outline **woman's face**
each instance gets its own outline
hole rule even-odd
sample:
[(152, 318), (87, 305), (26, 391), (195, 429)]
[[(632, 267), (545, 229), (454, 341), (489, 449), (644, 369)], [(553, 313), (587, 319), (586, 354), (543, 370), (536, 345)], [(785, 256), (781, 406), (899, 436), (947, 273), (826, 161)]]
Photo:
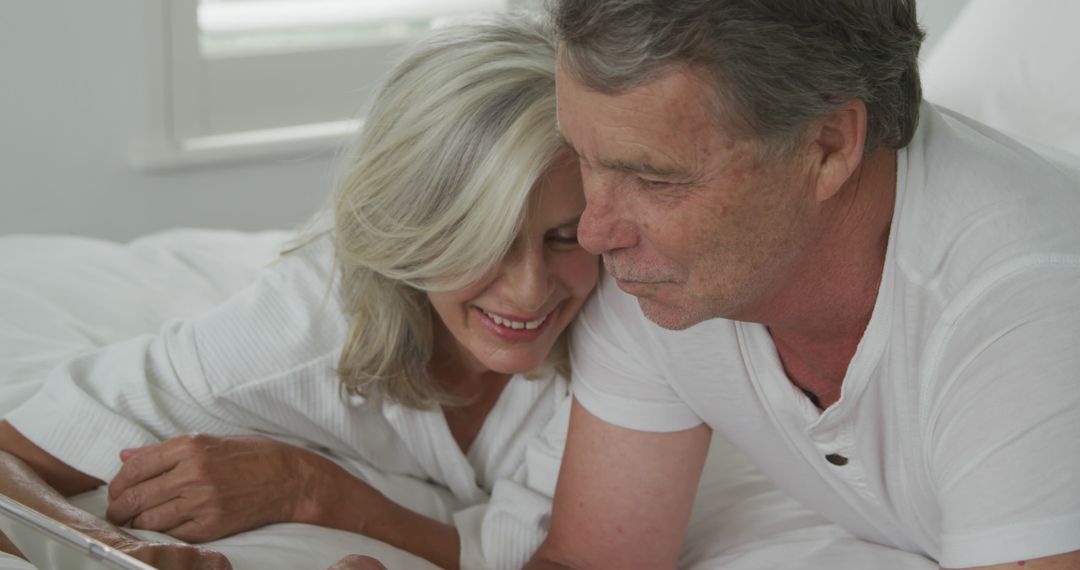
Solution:
[(582, 249), (577, 242), (577, 225), (585, 204), (577, 162), (566, 156), (554, 163), (533, 188), (523, 227), (507, 255), (500, 264), (477, 282), (456, 291), (428, 293), (429, 299), (443, 326), (436, 323), (435, 334), (436, 354), (454, 354), (466, 373), (479, 374), (492, 371), (504, 374), (526, 373), (542, 364), (557, 339), (577, 314), (599, 277), (598, 258)]

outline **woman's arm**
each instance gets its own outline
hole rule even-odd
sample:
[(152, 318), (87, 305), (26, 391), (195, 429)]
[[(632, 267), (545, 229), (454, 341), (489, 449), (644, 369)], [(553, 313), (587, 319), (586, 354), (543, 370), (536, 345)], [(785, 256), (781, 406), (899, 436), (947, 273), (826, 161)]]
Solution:
[(28, 440), (5, 421), (0, 421), (0, 493), (94, 538), (160, 568), (220, 570), (232, 568), (223, 555), (203, 548), (180, 544), (162, 544), (143, 541), (107, 522), (70, 504), (62, 493), (74, 494), (100, 487), (101, 481), (80, 472), (58, 460)]
[(122, 452), (123, 467), (110, 484), (108, 518), (118, 524), (130, 521), (131, 527), (163, 532), (189, 542), (203, 542), (276, 522), (299, 522), (363, 534), (424, 558), (441, 567), (454, 569), (459, 565), (460, 545), (456, 528), (414, 512), (391, 501), (374, 488), (317, 453), (265, 437), (253, 436), (216, 436), (197, 434), (176, 437), (159, 444)]

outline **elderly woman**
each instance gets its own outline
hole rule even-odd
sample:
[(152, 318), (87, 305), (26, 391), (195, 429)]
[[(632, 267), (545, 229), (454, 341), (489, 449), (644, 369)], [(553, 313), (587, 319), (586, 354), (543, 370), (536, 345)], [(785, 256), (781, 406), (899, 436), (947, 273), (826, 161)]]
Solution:
[(442, 29), (415, 48), (383, 82), (344, 166), (333, 202), (333, 228), (314, 228), (306, 239), (265, 272), (255, 284), (207, 314), (167, 324), (160, 333), (111, 345), (59, 365), (40, 391), (0, 422), (0, 491), (159, 567), (228, 567), (223, 555), (199, 547), (146, 540), (71, 506), (63, 498), (110, 483), (110, 520), (197, 543), (275, 522), (302, 522), (358, 532), (414, 553), (442, 567), (457, 567), (463, 551), (482, 552), (477, 529), (495, 483), (510, 478), (525, 462), (526, 444), (535, 440), (567, 397), (564, 333), (598, 280), (599, 262), (577, 245), (576, 224), (585, 204), (575, 161), (563, 151), (555, 126), (554, 47), (538, 25), (524, 19), (497, 18)]

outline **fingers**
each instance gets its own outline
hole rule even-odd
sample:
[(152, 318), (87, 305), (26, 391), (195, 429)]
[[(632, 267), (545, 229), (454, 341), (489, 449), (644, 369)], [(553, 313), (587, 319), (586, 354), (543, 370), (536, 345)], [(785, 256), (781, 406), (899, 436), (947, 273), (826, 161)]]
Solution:
[(288, 519), (292, 515), (296, 492), (295, 475), (290, 468), (291, 448), (275, 447), (262, 438), (189, 435), (171, 439), (161, 444), (142, 448), (131, 454), (110, 487), (111, 500), (105, 515), (111, 521), (118, 524), (131, 520), (133, 527), (164, 532), (188, 542), (203, 542), (259, 526)]
[(242, 530), (247, 527), (235, 528), (240, 520), (235, 517), (229, 517), (225, 511), (217, 507), (200, 506), (197, 499), (191, 499), (182, 496), (146, 509), (129, 518), (131, 528), (161, 532), (189, 543), (201, 543), (221, 538)]
[(189, 545), (153, 543), (140, 541), (132, 544), (122, 550), (138, 559), (148, 563), (161, 570), (232, 570), (231, 564), (223, 554), (201, 547)]
[[(178, 467), (185, 462), (198, 464), (207, 458), (209, 449), (219, 443), (220, 438), (198, 434), (190, 434), (172, 438), (162, 443), (133, 449), (125, 461), (117, 475), (109, 484), (108, 493), (110, 503), (107, 515), (110, 521), (120, 524), (146, 510), (179, 496), (185, 483)], [(168, 477), (167, 473), (174, 473), (175, 477)]]
[[(200, 570), (232, 570), (232, 566), (227, 557), (220, 553), (202, 547), (186, 545), (175, 545), (176, 549), (172, 551), (178, 555), (176, 560), (180, 563), (175, 565), (175, 568), (185, 570), (189, 569)], [(159, 570), (164, 566), (158, 565)]]
[(196, 568), (199, 570), (232, 570), (231, 562), (222, 554), (210, 551), (204, 551), (210, 553), (200, 557), (199, 564)]
[(190, 506), (186, 505), (184, 499), (173, 499), (140, 512), (131, 519), (131, 528), (161, 532), (172, 534), (171, 530), (183, 525), (189, 521), (192, 515)]
[[(178, 498), (175, 484), (171, 481), (172, 477), (167, 474), (157, 476), (151, 479), (128, 488), (115, 498), (110, 500), (106, 512), (106, 518), (115, 524), (121, 524), (140, 517)], [(177, 510), (177, 505), (172, 505), (171, 509), (160, 511), (161, 518), (165, 519), (168, 512)], [(183, 520), (166, 520), (167, 526), (163, 528), (171, 528)], [(157, 520), (153, 515), (148, 518), (143, 518), (144, 522)], [(162, 526), (157, 528), (149, 527), (136, 527), (151, 530), (161, 530)]]
[(223, 524), (207, 524), (206, 520), (196, 519), (185, 521), (178, 525), (164, 532), (169, 535), (189, 543), (197, 544), (207, 542), (230, 534)]
[(142, 447), (122, 449), (119, 455), (122, 462), (125, 462), (132, 457), (139, 454), (145, 450), (151, 449), (155, 447), (155, 445), (151, 445)]
[(381, 564), (378, 560), (368, 556), (354, 555), (349, 555), (331, 566), (328, 570), (387, 570), (385, 566)]
[(177, 437), (162, 443), (144, 447), (124, 461), (123, 465), (118, 473), (109, 484), (108, 495), (110, 500), (115, 500), (127, 490), (133, 486), (155, 477), (175, 467), (181, 458), (175, 452)]

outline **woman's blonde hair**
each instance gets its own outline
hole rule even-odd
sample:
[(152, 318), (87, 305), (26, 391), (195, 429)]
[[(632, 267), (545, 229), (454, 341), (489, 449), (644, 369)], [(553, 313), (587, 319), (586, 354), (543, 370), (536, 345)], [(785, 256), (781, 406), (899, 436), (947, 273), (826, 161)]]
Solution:
[[(337, 370), (345, 391), (367, 397), (375, 395), (416, 408), (455, 402), (430, 375), (429, 365), (433, 349), (433, 315), (426, 292), (458, 289), (480, 278), (502, 260), (518, 233), (532, 187), (562, 151), (555, 120), (555, 47), (542, 23), (524, 15), (504, 15), (479, 19), (442, 28), (416, 46), (390, 73), (376, 93), (362, 129), (346, 159), (334, 196), (334, 223), (343, 302), (351, 327)], [(565, 341), (561, 338), (551, 358), (565, 359)]]

